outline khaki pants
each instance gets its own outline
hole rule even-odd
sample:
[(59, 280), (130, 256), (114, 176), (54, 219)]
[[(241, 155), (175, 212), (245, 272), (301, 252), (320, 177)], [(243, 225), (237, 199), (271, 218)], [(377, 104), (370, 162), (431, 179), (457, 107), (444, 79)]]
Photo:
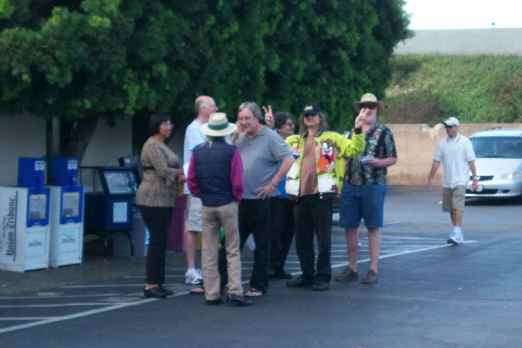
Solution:
[(443, 203), (442, 208), (444, 212), (450, 212), (453, 210), (458, 210), (463, 211), (465, 206), (465, 196), (466, 186), (458, 186), (454, 188), (443, 188)]
[(205, 296), (207, 300), (215, 300), (220, 298), (220, 277), (218, 267), (219, 229), (223, 227), (225, 235), (228, 281), (227, 288), (229, 294), (239, 295), (243, 295), (243, 290), (241, 282), (241, 266), (239, 242), (238, 219), (238, 205), (235, 201), (224, 206), (212, 207), (203, 206), (203, 223), (202, 246), (202, 267), (205, 292)]

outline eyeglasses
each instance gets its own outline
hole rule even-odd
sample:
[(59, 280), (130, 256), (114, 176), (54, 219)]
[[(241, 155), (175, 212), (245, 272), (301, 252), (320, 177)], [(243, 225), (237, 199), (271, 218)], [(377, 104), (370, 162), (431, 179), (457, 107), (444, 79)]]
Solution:
[(373, 103), (364, 103), (360, 104), (360, 106), (361, 109), (365, 108), (372, 109), (378, 108), (377, 107), (378, 105)]

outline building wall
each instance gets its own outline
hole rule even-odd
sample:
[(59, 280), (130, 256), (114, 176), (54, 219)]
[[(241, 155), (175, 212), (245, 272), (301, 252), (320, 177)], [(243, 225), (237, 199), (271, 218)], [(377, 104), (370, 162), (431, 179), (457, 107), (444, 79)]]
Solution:
[(82, 160), (81, 166), (107, 166), (118, 165), (118, 157), (130, 155), (132, 154), (132, 122), (129, 118), (124, 120), (117, 120), (114, 127), (109, 126), (105, 120), (99, 120), (96, 130), (86, 151)]
[[(0, 185), (17, 185), (17, 170), (19, 157), (44, 157), (46, 153), (46, 124), (43, 119), (28, 115), (0, 115)], [(121, 156), (132, 154), (132, 125), (130, 120), (118, 120), (114, 127), (110, 127), (104, 120), (100, 120), (92, 139), (86, 151), (81, 166), (101, 166), (118, 165), (117, 158)]]
[[(105, 120), (99, 120), (97, 127), (81, 162), (81, 166), (119, 166), (118, 157), (133, 155), (132, 136), (132, 120), (128, 119), (123, 120), (117, 120), (115, 125), (111, 127)], [(94, 174), (95, 172), (91, 170), (81, 170), (81, 182), (87, 191), (94, 191), (101, 190), (101, 185)]]
[(0, 117), (0, 185), (16, 185), (17, 180), (18, 157), (43, 157), (46, 153), (46, 124), (43, 119), (28, 115), (8, 115), (2, 114)]
[[(394, 133), (398, 154), (398, 163), (389, 169), (389, 183), (393, 185), (420, 186), (425, 184), (432, 162), (432, 157), (439, 141), (445, 137), (446, 133), (444, 128), (441, 123), (432, 128), (425, 124), (387, 124)], [(460, 127), (460, 132), (467, 136), (479, 131), (495, 128), (517, 128), (522, 129), (522, 123), (512, 124), (462, 124)], [(441, 170), (440, 168), (434, 183), (440, 183), (441, 175)]]
[(415, 36), (397, 45), (395, 52), (397, 54), (452, 54), (456, 55), (477, 54), (500, 54), (505, 55), (507, 54), (522, 55), (522, 29), (464, 29), (462, 30), (418, 30), (414, 32)]

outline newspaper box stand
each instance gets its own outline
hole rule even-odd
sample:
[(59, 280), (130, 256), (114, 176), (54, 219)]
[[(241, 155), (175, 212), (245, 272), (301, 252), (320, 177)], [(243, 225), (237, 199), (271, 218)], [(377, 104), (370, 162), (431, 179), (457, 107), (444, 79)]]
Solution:
[(48, 268), (49, 262), (49, 189), (44, 187), (46, 163), (43, 158), (19, 158), (18, 165), (18, 187), (0, 187), (0, 269), (10, 271), (22, 272), (32, 270)]
[(78, 159), (74, 158), (59, 157), (53, 160), (51, 166), (51, 178), (52, 186), (49, 186), (51, 198), (50, 258), (50, 263), (51, 267), (57, 267), (67, 265), (78, 264), (82, 262), (83, 250), (84, 223), (83, 218), (84, 194), (84, 190), (78, 183), (78, 177), (79, 163)]
[[(130, 254), (134, 256), (134, 245), (131, 234), (135, 204), (135, 196), (138, 185), (138, 178), (136, 170), (132, 168), (116, 167), (82, 167), (82, 169), (88, 169), (94, 171), (93, 180), (98, 181), (102, 185), (93, 184), (93, 192), (86, 193), (85, 198), (85, 226), (87, 231), (94, 233), (103, 237), (106, 249), (117, 233), (124, 233), (127, 237), (130, 247)], [(101, 185), (101, 191), (94, 189)]]

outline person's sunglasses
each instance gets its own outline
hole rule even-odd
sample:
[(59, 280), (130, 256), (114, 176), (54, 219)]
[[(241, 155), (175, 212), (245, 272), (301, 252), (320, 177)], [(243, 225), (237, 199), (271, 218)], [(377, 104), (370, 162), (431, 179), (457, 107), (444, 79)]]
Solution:
[(378, 105), (373, 103), (364, 103), (360, 104), (360, 106), (361, 109), (365, 108), (372, 109), (378, 108), (377, 107)]
[(451, 129), (455, 127), (456, 126), (450, 125), (452, 126), (446, 125), (445, 126), (446, 129)]
[(307, 118), (307, 117), (311, 117), (318, 116), (318, 114), (316, 113), (305, 113), (303, 116)]

